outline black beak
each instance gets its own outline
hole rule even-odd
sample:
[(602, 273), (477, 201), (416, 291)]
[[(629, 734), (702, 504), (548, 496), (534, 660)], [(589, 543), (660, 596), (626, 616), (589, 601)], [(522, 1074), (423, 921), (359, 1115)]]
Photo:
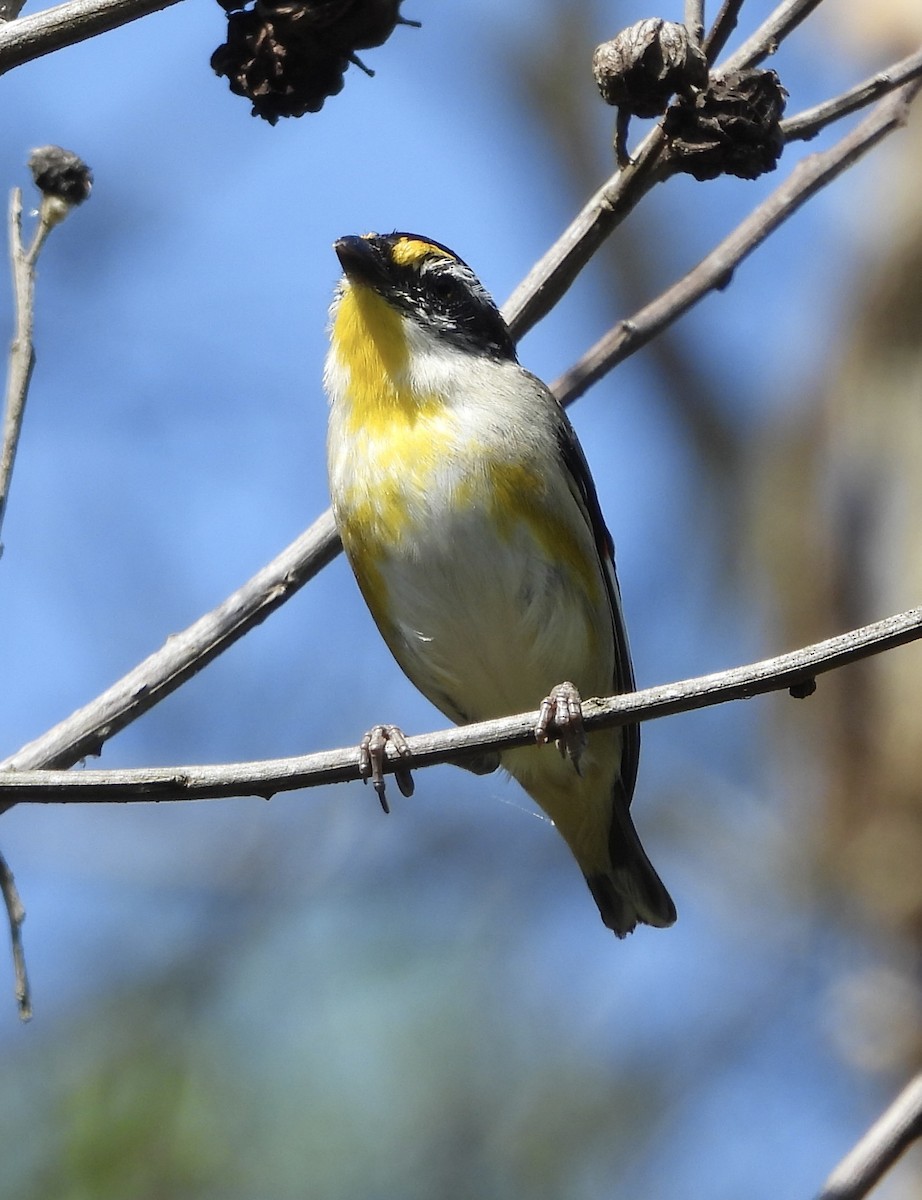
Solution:
[(365, 237), (351, 235), (338, 238), (333, 245), (346, 276), (351, 280), (376, 289), (384, 288), (389, 282), (388, 263), (381, 250), (374, 242)]

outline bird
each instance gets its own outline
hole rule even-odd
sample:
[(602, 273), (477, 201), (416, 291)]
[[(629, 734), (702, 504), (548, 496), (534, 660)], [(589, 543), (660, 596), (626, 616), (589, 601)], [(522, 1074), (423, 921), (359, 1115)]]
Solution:
[[(639, 758), (639, 725), (583, 732), (580, 698), (634, 690), (634, 679), (611, 543), (585, 456), (565, 411), (546, 385), (519, 364), (512, 336), (495, 302), (468, 264), (445, 245), (420, 234), (394, 232), (343, 236), (333, 244), (343, 272), (331, 303), (324, 385), (329, 401), (327, 461), (334, 519), (349, 563), (376, 625), (400, 667), (420, 692), (454, 723), (462, 724), (541, 709), (533, 745), (483, 755), (465, 765), (480, 773), (503, 767), (550, 818), (581, 869), (605, 926), (622, 938), (640, 924), (666, 928), (676, 920), (675, 906), (644, 850), (629, 813)], [(378, 726), (362, 745), (378, 757), (389, 738), (399, 751), (406, 742), (398, 727)]]

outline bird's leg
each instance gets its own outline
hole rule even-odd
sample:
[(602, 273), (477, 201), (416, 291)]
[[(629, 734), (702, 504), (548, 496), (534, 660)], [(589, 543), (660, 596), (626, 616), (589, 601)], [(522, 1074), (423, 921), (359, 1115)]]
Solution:
[(568, 756), (579, 773), (579, 761), (587, 743), (582, 717), (581, 698), (577, 689), (571, 682), (564, 682), (555, 686), (541, 704), (538, 721), (535, 727), (535, 740), (540, 745), (547, 744), (553, 737), (562, 756)]
[[(410, 754), (408, 742), (401, 729), (393, 724), (378, 724), (366, 733), (359, 744), (360, 773), (365, 783), (370, 778), (383, 810), (387, 815), (390, 811), (385, 792), (384, 767), (389, 759), (399, 759)], [(402, 795), (409, 797), (414, 793), (414, 784), (410, 770), (405, 767), (395, 766), (393, 772), (396, 783)], [(393, 754), (389, 754), (389, 746), (393, 748)]]

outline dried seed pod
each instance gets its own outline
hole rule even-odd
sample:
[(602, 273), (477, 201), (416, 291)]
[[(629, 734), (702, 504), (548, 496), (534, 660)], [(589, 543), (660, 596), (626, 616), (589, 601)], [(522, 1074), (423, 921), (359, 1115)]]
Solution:
[(85, 201), (90, 195), (93, 179), (91, 170), (79, 156), (58, 146), (49, 145), (32, 150), (28, 163), (35, 184), (45, 197), (53, 197), (68, 206), (75, 206)]
[(713, 79), (706, 90), (673, 105), (667, 113), (664, 128), (670, 139), (670, 150), (674, 167), (701, 180), (712, 179), (724, 173), (751, 180), (775, 167), (785, 144), (780, 124), (787, 95), (775, 71), (747, 69)]
[(274, 125), (280, 117), (319, 111), (326, 99), (342, 90), (345, 72), (350, 61), (362, 66), (354, 51), (382, 44), (398, 24), (417, 25), (399, 15), (400, 0), (256, 0), (252, 7), (246, 7), (248, 0), (217, 0), (228, 13), (227, 41), (215, 50), (210, 63), (217, 74), (227, 76), (231, 91), (251, 99), (253, 115), (259, 115)]
[(707, 60), (701, 50), (689, 35), (686, 26), (657, 18), (641, 21), (625, 29), (613, 39), (598, 46), (593, 55), (593, 72), (603, 100), (638, 117), (655, 117), (664, 112), (671, 97), (678, 92), (684, 94), (706, 85), (708, 76)]

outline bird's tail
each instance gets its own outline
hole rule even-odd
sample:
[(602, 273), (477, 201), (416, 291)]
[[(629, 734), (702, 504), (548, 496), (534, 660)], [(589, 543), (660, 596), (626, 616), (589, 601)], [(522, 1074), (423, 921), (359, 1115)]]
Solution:
[(609, 871), (586, 874), (587, 883), (599, 909), (604, 924), (619, 937), (624, 937), (640, 923), (658, 927), (668, 927), (674, 923), (677, 915), (674, 903), (647, 856), (634, 827), (625, 797), (623, 803), (618, 798), (613, 806), (612, 826), (609, 839), (611, 865)]

